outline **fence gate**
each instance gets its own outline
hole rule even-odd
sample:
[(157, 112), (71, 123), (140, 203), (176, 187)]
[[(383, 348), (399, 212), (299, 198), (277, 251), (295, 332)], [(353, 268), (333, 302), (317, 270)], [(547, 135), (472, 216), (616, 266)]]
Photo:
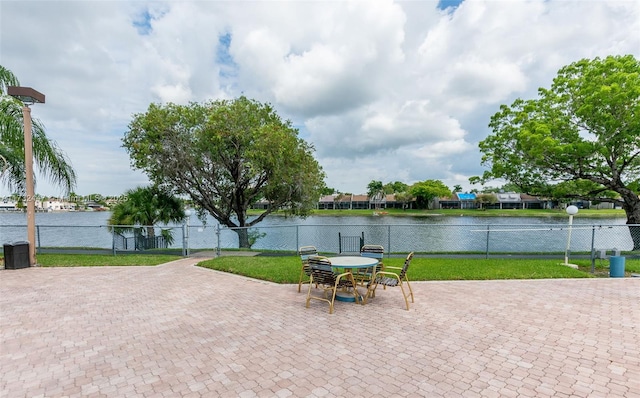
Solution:
[(364, 244), (364, 230), (360, 236), (343, 236), (339, 231), (339, 253), (343, 253), (348, 252), (352, 253), (357, 252), (359, 253), (361, 248)]

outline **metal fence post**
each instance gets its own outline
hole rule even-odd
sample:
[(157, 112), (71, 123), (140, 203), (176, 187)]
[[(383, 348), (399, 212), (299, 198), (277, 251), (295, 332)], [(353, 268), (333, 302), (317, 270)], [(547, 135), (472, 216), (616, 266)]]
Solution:
[(221, 252), (220, 243), (220, 224), (217, 224), (216, 230), (217, 240), (217, 247), (216, 252), (217, 256), (220, 256)]
[(40, 253), (41, 238), (40, 237), (40, 225), (36, 226), (37, 236), (36, 242), (33, 243), (36, 243), (36, 249), (37, 253)]
[(391, 252), (392, 248), (391, 247), (391, 225), (388, 225), (387, 230), (388, 228), (388, 241), (387, 248), (386, 252), (388, 257)]
[(592, 225), (592, 230), (591, 249), (591, 273), (594, 274), (595, 272), (595, 225)]
[(486, 243), (486, 247), (485, 258), (488, 259), (489, 255), (489, 251), (490, 233), (490, 226), (491, 225), (487, 224)]
[(182, 243), (183, 243), (182, 246), (183, 257), (189, 256), (188, 255), (187, 249), (188, 241), (187, 243), (186, 228), (188, 228), (185, 223), (183, 223), (182, 228), (182, 238), (183, 236)]
[(296, 225), (296, 245), (295, 250), (297, 251), (300, 246), (299, 239), (299, 225)]
[(112, 231), (112, 249), (114, 257), (117, 253), (116, 244), (116, 236), (115, 227)]

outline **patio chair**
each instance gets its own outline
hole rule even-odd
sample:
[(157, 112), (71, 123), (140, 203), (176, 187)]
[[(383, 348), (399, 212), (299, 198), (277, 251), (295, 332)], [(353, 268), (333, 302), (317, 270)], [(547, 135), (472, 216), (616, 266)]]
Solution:
[[(408, 268), (415, 253), (411, 252), (406, 258), (402, 268), (396, 267), (385, 267), (385, 271), (377, 272), (372, 282), (369, 283), (367, 287), (367, 293), (364, 300), (365, 305), (368, 297), (375, 297), (375, 291), (378, 285), (382, 285), (385, 287), (400, 287), (406, 304), (406, 309), (409, 310), (409, 303), (408, 299), (410, 296), (412, 304), (414, 301), (414, 296), (407, 275)], [(406, 285), (408, 289), (408, 295), (405, 290), (404, 285)], [(394, 270), (400, 272), (392, 272), (386, 270)]]
[(309, 256), (315, 255), (319, 254), (315, 246), (303, 246), (299, 248), (298, 253), (301, 259), (302, 263), (298, 287), (298, 292), (301, 292), (301, 288), (302, 284), (309, 283), (310, 275), (310, 271), (308, 265), (308, 260)]
[(367, 284), (372, 281), (372, 277), (378, 272), (382, 271), (384, 266), (383, 264), (384, 250), (383, 246), (377, 245), (368, 244), (362, 246), (360, 250), (360, 255), (363, 257), (374, 258), (378, 260), (378, 264), (374, 267), (359, 270), (354, 276), (357, 282), (363, 286)]
[[(356, 283), (351, 272), (347, 272), (340, 274), (334, 273), (331, 263), (326, 257), (318, 256), (310, 256), (308, 260), (308, 264), (310, 271), (310, 280), (308, 292), (306, 300), (306, 308), (310, 308), (310, 300), (317, 300), (329, 303), (329, 314), (333, 314), (334, 305), (337, 289), (342, 288), (352, 288), (356, 303), (360, 302), (360, 296), (356, 289)], [(312, 284), (315, 284), (319, 289), (322, 295), (312, 295)]]

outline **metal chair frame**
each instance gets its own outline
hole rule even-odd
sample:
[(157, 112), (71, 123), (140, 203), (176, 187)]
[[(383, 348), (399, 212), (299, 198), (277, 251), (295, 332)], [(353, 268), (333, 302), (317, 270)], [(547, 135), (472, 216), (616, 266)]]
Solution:
[(303, 246), (299, 248), (298, 253), (301, 259), (302, 263), (299, 281), (298, 288), (298, 292), (301, 292), (301, 288), (302, 284), (310, 283), (310, 271), (308, 265), (308, 259), (310, 256), (317, 255), (318, 252), (315, 246)]
[[(378, 285), (393, 287), (399, 286), (402, 292), (405, 302), (407, 311), (409, 308), (409, 303), (408, 299), (410, 296), (412, 304), (414, 301), (414, 296), (407, 274), (408, 269), (414, 254), (412, 251), (406, 258), (403, 267), (385, 267), (385, 271), (382, 271), (376, 273), (374, 280), (367, 285), (367, 293), (363, 302), (366, 304), (368, 297), (375, 297), (375, 291)], [(401, 272), (392, 272), (386, 271), (387, 269), (398, 270)], [(408, 294), (405, 290), (404, 285), (408, 286)]]
[[(347, 272), (339, 274), (334, 273), (331, 263), (326, 257), (318, 256), (310, 256), (308, 265), (310, 270), (310, 281), (306, 301), (306, 308), (310, 308), (310, 300), (317, 300), (329, 303), (329, 314), (333, 313), (336, 294), (338, 288), (352, 288), (356, 303), (360, 303), (360, 296), (356, 288), (356, 284), (352, 272)], [(315, 284), (322, 292), (322, 296), (316, 296), (312, 295), (312, 284)]]
[(362, 246), (360, 250), (360, 255), (363, 257), (374, 258), (378, 260), (378, 264), (374, 267), (363, 269), (358, 270), (354, 276), (357, 282), (364, 286), (372, 281), (375, 275), (379, 272), (384, 270), (383, 258), (384, 256), (384, 247), (380, 245), (367, 244)]

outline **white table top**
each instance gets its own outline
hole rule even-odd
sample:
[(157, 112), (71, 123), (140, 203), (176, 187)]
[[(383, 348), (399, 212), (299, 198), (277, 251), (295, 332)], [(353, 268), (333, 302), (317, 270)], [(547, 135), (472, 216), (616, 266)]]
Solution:
[(338, 256), (336, 257), (329, 257), (328, 259), (331, 263), (333, 267), (346, 268), (365, 268), (369, 267), (374, 266), (378, 263), (378, 259), (368, 257), (354, 256)]

